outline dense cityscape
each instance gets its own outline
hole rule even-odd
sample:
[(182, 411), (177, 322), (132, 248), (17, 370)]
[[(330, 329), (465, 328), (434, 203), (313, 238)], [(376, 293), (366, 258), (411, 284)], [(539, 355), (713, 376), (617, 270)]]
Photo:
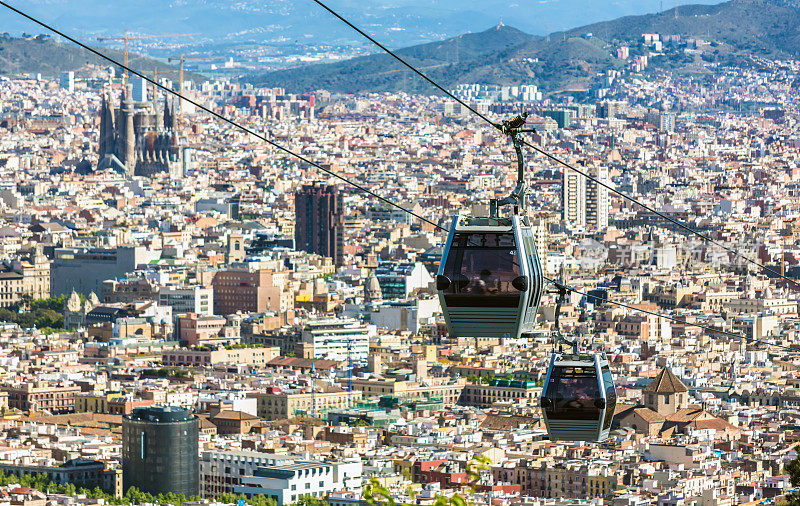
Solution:
[[(376, 504), (529, 506), (570, 504), (673, 505), (795, 504), (800, 471), (796, 442), (800, 439), (800, 297), (800, 163), (798, 61), (757, 58), (692, 76), (649, 67), (647, 52), (703, 52), (713, 41), (688, 40), (669, 34), (643, 33), (636, 46), (615, 49), (623, 70), (606, 71), (584, 99), (550, 96), (533, 84), (516, 86), (461, 83), (451, 93), (497, 123), (527, 111), (527, 141), (589, 174), (603, 186), (525, 147), (529, 216), (544, 274), (572, 287), (562, 305), (549, 286), (539, 305), (535, 331), (519, 338), (450, 336), (437, 286), (437, 273), (454, 215), (490, 216), (490, 200), (510, 195), (518, 181), (514, 145), (457, 101), (437, 95), (390, 93), (341, 94), (315, 88), (299, 94), (232, 81), (158, 81), (313, 163), (299, 159), (114, 66), (85, 65), (52, 78), (35, 74), (0, 78), (0, 505), (231, 504), (262, 506), (372, 506)], [(617, 396), (607, 440), (562, 442), (549, 438), (540, 404), (557, 330), (608, 358)], [(675, 222), (714, 239), (708, 243)]]

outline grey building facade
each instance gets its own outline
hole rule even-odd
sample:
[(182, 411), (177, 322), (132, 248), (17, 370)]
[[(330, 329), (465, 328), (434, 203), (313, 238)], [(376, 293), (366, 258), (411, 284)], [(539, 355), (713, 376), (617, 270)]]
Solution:
[(127, 491), (132, 485), (142, 491), (154, 494), (173, 492), (188, 497), (199, 494), (200, 490), (199, 478), (199, 419), (185, 409), (167, 406), (136, 408), (131, 414), (123, 416), (122, 438), (123, 488)]
[(68, 295), (73, 291), (87, 295), (91, 292), (98, 294), (102, 292), (102, 285), (104, 281), (118, 279), (133, 271), (139, 266), (160, 258), (161, 250), (149, 250), (145, 247), (138, 246), (134, 247), (100, 248), (58, 248), (54, 250), (54, 257), (51, 266), (51, 296)]

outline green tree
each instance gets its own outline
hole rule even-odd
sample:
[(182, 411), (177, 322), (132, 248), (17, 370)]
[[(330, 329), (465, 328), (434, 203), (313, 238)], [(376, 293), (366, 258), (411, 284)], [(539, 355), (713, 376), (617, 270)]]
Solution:
[(62, 295), (45, 299), (40, 299), (30, 300), (29, 305), (31, 310), (40, 309), (49, 309), (55, 311), (62, 312), (68, 298), (67, 294), (62, 294)]
[(492, 373), (488, 373), (488, 374), (481, 377), (480, 380), (481, 383), (488, 383), (493, 380), (495, 379), (495, 377)]
[[(489, 458), (482, 455), (475, 455), (471, 461), (466, 464), (467, 486), (465, 489), (469, 501), (463, 496), (457, 493), (450, 497), (441, 495), (437, 495), (434, 502), (434, 506), (472, 506), (473, 502), (471, 499), (475, 492), (480, 479), (481, 472), (487, 469), (490, 463)], [(414, 502), (414, 491), (409, 487), (406, 493), (410, 496), (411, 501), (398, 504), (391, 493), (377, 478), (373, 477), (369, 481), (364, 487), (363, 498), (372, 506), (413, 506)]]
[(67, 483), (66, 485), (65, 483), (64, 494), (66, 495), (73, 496), (77, 494), (77, 487), (72, 483)]
[[(784, 473), (789, 475), (790, 482), (793, 488), (800, 488), (800, 456), (787, 464), (784, 469)], [(785, 499), (787, 505), (792, 506), (800, 506), (800, 492), (795, 491), (787, 495)], [(794, 449), (797, 449), (799, 446)]]
[(294, 506), (328, 506), (327, 500), (308, 495), (301, 495), (298, 499)]
[(246, 500), (246, 503), (252, 506), (277, 506), (277, 502), (273, 499), (269, 498), (264, 495), (255, 495), (250, 498)]

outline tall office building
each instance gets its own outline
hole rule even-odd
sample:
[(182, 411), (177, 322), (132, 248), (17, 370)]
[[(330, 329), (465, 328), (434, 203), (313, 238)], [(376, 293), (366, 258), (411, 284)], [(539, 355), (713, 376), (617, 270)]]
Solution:
[(145, 79), (139, 76), (131, 76), (132, 90), (132, 98), (134, 102), (147, 102), (147, 87), (148, 83)]
[(337, 265), (341, 265), (343, 261), (344, 208), (342, 195), (335, 186), (313, 184), (304, 186), (295, 196), (296, 221), (295, 226), (295, 242), (297, 249), (333, 258)]
[(562, 219), (572, 227), (585, 227), (586, 223), (586, 178), (576, 172), (565, 167), (563, 171), (562, 188)]
[[(608, 227), (610, 202), (608, 189), (592, 181), (586, 181), (586, 224), (588, 228), (600, 230)], [(604, 166), (594, 166), (589, 169), (589, 174), (606, 185), (610, 184), (608, 168)]]
[(74, 291), (88, 295), (91, 291), (97, 294), (102, 292), (103, 281), (118, 279), (146, 264), (161, 257), (161, 250), (149, 249), (142, 246), (120, 246), (115, 248), (97, 248), (75, 247), (55, 248), (54, 253), (54, 258), (50, 267), (50, 294), (56, 296), (64, 294), (69, 295)]
[(61, 89), (63, 89), (69, 92), (74, 92), (74, 71), (65, 71), (60, 74), (59, 84)]
[(650, 124), (658, 128), (659, 131), (664, 132), (674, 132), (676, 128), (676, 114), (674, 113), (663, 111), (651, 111), (645, 115), (645, 121)]
[[(562, 219), (572, 228), (605, 229), (608, 225), (610, 202), (608, 189), (569, 169), (564, 168), (562, 186)], [(589, 175), (606, 184), (610, 184), (610, 180), (607, 166), (593, 166), (584, 169)]]
[(248, 266), (219, 270), (214, 276), (212, 283), (214, 291), (214, 314), (221, 315), (227, 315), (240, 311), (252, 312), (281, 311), (289, 309), (291, 300), (283, 290), (277, 278), (282, 277), (273, 271), (266, 269), (252, 269)]
[(369, 343), (370, 337), (374, 336), (376, 331), (376, 325), (365, 325), (355, 320), (351, 319), (324, 318), (309, 321), (303, 330), (301, 336), (301, 341), (312, 345), (314, 356), (318, 359), (341, 361), (351, 359), (356, 361), (366, 360), (369, 355)]
[(168, 493), (183, 494), (187, 497), (199, 494), (199, 419), (185, 409), (171, 406), (157, 407), (135, 408), (132, 413), (123, 417), (122, 437), (123, 490), (135, 486), (140, 490), (151, 494)]

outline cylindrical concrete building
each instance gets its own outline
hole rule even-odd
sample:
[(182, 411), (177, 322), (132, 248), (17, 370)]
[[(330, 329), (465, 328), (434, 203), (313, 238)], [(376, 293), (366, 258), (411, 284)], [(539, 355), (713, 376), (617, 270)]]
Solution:
[(184, 409), (166, 406), (137, 408), (131, 414), (123, 416), (122, 436), (123, 486), (125, 490), (133, 486), (144, 492), (155, 494), (172, 492), (178, 494), (183, 494), (187, 497), (199, 494), (199, 457), (198, 452), (199, 422), (197, 417)]

